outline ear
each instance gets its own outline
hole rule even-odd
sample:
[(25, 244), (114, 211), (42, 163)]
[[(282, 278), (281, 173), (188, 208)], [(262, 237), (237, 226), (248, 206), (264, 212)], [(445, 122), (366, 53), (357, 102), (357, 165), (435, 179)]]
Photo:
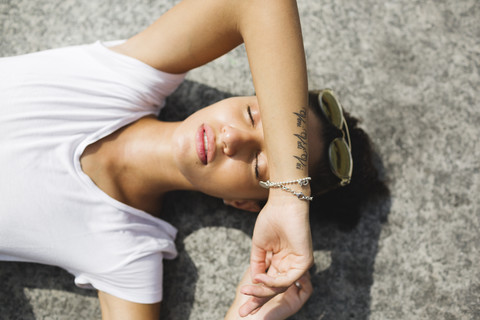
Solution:
[(260, 212), (261, 208), (257, 201), (253, 200), (225, 200), (224, 198), (224, 204), (243, 210), (257, 213)]

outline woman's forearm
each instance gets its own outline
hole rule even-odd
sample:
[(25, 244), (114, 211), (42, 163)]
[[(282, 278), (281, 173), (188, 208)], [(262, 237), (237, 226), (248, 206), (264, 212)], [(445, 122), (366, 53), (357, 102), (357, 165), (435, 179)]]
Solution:
[(246, 47), (254, 83), (260, 106), (269, 163), (270, 177), (271, 181), (283, 181), (308, 176), (308, 151), (306, 120), (306, 113), (308, 94), (306, 64), (300, 22), (296, 2), (292, 0), (263, 0), (254, 2), (247, 8), (239, 23), (239, 27)]

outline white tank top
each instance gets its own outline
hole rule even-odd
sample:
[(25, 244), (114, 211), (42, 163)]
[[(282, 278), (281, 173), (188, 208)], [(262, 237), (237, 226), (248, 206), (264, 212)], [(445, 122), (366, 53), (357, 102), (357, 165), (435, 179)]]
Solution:
[(87, 146), (142, 117), (153, 114), (157, 115), (166, 98), (184, 80), (184, 75), (173, 75), (159, 71), (137, 60), (111, 51), (107, 47), (114, 43), (97, 43), (89, 45), (77, 46), (0, 59), (0, 260), (28, 261), (62, 267), (74, 275), (77, 286), (95, 288), (126, 300), (139, 303), (154, 303), (162, 300), (162, 258), (172, 259), (177, 255), (174, 243), (176, 229), (168, 223), (113, 199), (100, 190), (81, 169), (80, 157)]

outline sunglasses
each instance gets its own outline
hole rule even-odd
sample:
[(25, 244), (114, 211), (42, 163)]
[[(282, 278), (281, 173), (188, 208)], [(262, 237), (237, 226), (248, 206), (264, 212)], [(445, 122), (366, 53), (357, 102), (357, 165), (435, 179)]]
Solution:
[(349, 184), (351, 180), (353, 167), (353, 163), (351, 151), (351, 143), (348, 128), (341, 105), (332, 90), (328, 89), (323, 89), (318, 94), (318, 100), (320, 108), (325, 117), (331, 124), (342, 132), (342, 137), (335, 138), (330, 144), (328, 150), (331, 170), (340, 180), (340, 185), (344, 186)]

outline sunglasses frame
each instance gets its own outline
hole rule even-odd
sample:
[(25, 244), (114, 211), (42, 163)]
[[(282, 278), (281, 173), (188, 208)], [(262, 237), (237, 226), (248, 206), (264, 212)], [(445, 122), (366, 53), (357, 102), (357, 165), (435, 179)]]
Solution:
[[(329, 123), (338, 129), (342, 132), (342, 137), (337, 137), (330, 143), (329, 148), (329, 158), (330, 166), (332, 173), (340, 179), (339, 186), (345, 186), (349, 184), (351, 180), (353, 168), (353, 162), (351, 150), (351, 143), (350, 136), (347, 123), (344, 116), (342, 107), (335, 94), (331, 89), (325, 89), (318, 92), (318, 99), (319, 107), (321, 111)], [(336, 145), (336, 140), (343, 144), (346, 148), (348, 152), (349, 169), (346, 175), (341, 174), (334, 166), (332, 156), (332, 152), (334, 152), (334, 148), (339, 149)], [(336, 125), (333, 121), (332, 117), (328, 115), (327, 109), (324, 105), (323, 99), (324, 95), (329, 95), (333, 100), (336, 106), (338, 113), (340, 117), (340, 124)], [(347, 141), (345, 138), (346, 135)], [(329, 106), (331, 108), (333, 107)]]

